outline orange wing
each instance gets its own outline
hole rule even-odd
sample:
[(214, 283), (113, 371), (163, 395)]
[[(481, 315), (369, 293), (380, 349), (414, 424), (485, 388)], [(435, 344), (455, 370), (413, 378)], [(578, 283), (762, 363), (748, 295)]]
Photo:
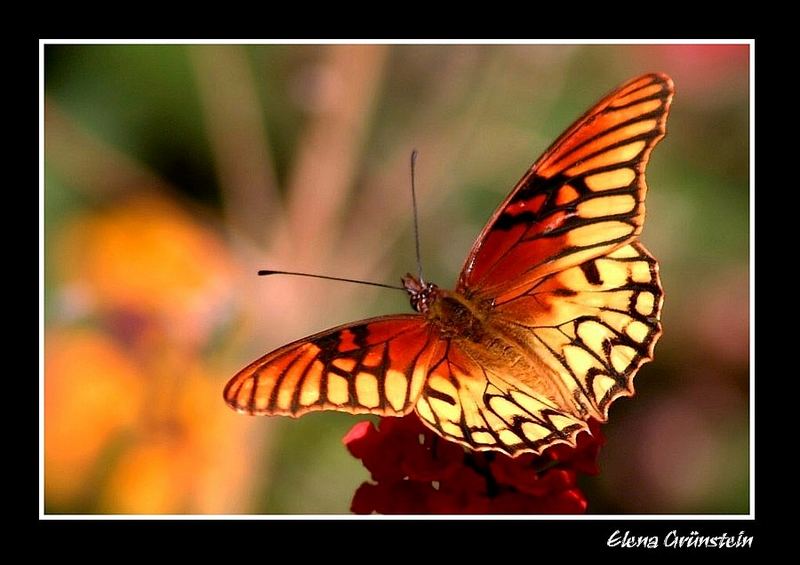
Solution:
[(495, 304), (494, 322), (508, 329), (505, 333), (517, 337), (521, 345), (535, 350), (542, 363), (542, 373), (549, 375), (551, 380), (561, 384), (563, 401), (574, 413), (605, 421), (611, 403), (617, 398), (634, 394), (633, 379), (639, 367), (652, 359), (655, 345), (661, 334), (660, 320), (663, 295), (656, 262), (640, 242), (635, 242), (571, 268), (544, 277), (511, 300)]
[(631, 241), (640, 233), (644, 219), (646, 186), (644, 172), (652, 149), (665, 133), (665, 124), (674, 91), (672, 80), (664, 74), (649, 74), (630, 81), (611, 93), (570, 127), (527, 172), (496, 211), (482, 232), (464, 264), (457, 288), (458, 292), (494, 299), (510, 299), (533, 281), (605, 254)]
[(444, 437), (474, 450), (497, 450), (512, 456), (528, 451), (539, 452), (546, 447), (558, 443), (574, 444), (576, 435), (588, 427), (583, 420), (564, 410), (551, 398), (515, 377), (513, 367), (487, 363), (481, 357), (481, 351), (465, 341), (443, 340), (436, 345), (428, 375), (416, 406), (416, 411), (424, 423)]
[(421, 315), (398, 315), (380, 317), (337, 327), (289, 344), (270, 353), (250, 364), (231, 379), (224, 389), (224, 398), (231, 407), (240, 412), (255, 415), (282, 415), (298, 417), (310, 411), (335, 410), (353, 413), (371, 413), (386, 416), (399, 416), (411, 411), (422, 387), (435, 340), (430, 327)]
[(513, 456), (529, 451), (538, 452), (555, 443), (574, 444), (575, 435), (586, 428), (589, 416), (605, 422), (611, 403), (617, 398), (634, 394), (633, 379), (639, 367), (652, 358), (654, 347), (661, 333), (660, 317), (663, 298), (656, 262), (638, 241), (568, 269), (545, 276), (514, 298), (493, 304), (485, 338), (476, 342), (465, 339), (444, 339), (435, 344), (430, 367), (415, 410), (425, 423), (444, 437), (475, 450), (498, 450)]

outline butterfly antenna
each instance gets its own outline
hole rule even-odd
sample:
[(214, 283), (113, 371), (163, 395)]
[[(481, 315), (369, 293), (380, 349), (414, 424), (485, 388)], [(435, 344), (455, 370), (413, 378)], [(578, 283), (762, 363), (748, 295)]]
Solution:
[(415, 148), (411, 154), (411, 183), (412, 201), (414, 224), (415, 246), (418, 271), (418, 277), (420, 281), (424, 283), (420, 250), (420, 243), (417, 206), (415, 184), (415, 175), (416, 161), (418, 156), (418, 152)]
[(314, 278), (353, 283), (406, 291), (404, 287), (354, 279), (345, 278), (306, 273), (290, 271), (274, 270), (258, 270), (258, 276), (281, 275), (288, 275)]

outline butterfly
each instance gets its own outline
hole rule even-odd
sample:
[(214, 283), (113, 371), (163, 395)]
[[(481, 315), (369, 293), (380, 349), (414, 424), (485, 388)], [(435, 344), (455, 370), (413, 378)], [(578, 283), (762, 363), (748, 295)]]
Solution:
[(244, 414), (299, 416), (312, 411), (329, 410), (397, 417), (413, 412), (440, 436), (474, 450), (495, 450), (514, 456), (527, 452), (539, 453), (557, 442), (573, 445), (590, 418), (605, 422), (613, 400), (634, 394), (633, 377), (642, 364), (651, 360), (661, 330), (660, 319), (663, 297), (656, 261), (638, 240), (645, 216), (645, 169), (651, 152), (663, 135), (675, 87), (668, 76), (656, 73), (634, 78), (611, 92), (566, 130), (530, 168), (496, 210), (468, 254), (454, 290), (447, 290), (409, 274), (401, 279), (416, 313), (383, 316), (343, 325), (285, 345), (248, 365), (227, 383), (223, 396), (230, 407)]

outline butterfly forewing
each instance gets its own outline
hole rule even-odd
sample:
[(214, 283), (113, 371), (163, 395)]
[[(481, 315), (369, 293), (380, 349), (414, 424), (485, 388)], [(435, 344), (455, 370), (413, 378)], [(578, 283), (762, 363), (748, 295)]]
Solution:
[(287, 345), (259, 359), (238, 373), (227, 385), (224, 392), (225, 401), (237, 411), (255, 415), (279, 415), (298, 416), (315, 410), (335, 410), (353, 413), (370, 413), (388, 416), (402, 415), (412, 410), (424, 380), (433, 342), (430, 329), (424, 318), (418, 315), (380, 317), (338, 327)]
[(644, 172), (651, 150), (665, 134), (665, 124), (673, 93), (672, 80), (662, 74), (650, 74), (629, 82), (606, 97), (565, 132), (526, 173), (494, 214), (471, 251), (460, 276), (458, 290), (468, 294), (499, 298), (509, 297), (530, 282), (604, 254), (633, 240), (640, 232), (643, 224), (646, 187)]

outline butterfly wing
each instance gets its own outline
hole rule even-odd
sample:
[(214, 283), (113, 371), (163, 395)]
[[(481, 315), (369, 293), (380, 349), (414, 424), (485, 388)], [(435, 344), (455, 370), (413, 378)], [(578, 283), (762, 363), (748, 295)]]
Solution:
[(503, 368), (485, 361), (474, 347), (472, 352), (468, 343), (455, 340), (447, 340), (438, 342), (432, 357), (430, 369), (416, 406), (416, 412), (425, 424), (447, 439), (461, 444), (473, 450), (497, 450), (513, 456), (526, 451), (539, 452), (547, 446), (557, 443), (574, 443), (575, 434), (588, 427), (583, 420), (561, 410), (556, 403), (517, 379), (510, 378)]
[(435, 340), (430, 327), (423, 316), (417, 315), (397, 315), (380, 317), (337, 327), (294, 342), (265, 355), (242, 370), (229, 381), (224, 390), (224, 398), (229, 405), (239, 412), (255, 415), (282, 415), (298, 417), (310, 411), (335, 410), (353, 413), (371, 413), (386, 416), (399, 416), (411, 411), (422, 387)]
[(660, 318), (663, 295), (656, 262), (641, 244), (637, 242), (617, 249), (607, 255), (595, 258), (576, 266), (546, 276), (514, 298), (496, 304), (493, 313), (495, 322), (522, 347), (534, 352), (541, 361), (549, 380), (560, 385), (563, 405), (571, 413), (606, 421), (610, 404), (617, 398), (634, 394), (633, 379), (639, 367), (652, 358), (654, 346), (661, 334)]
[(495, 298), (509, 298), (548, 274), (564, 270), (605, 254), (631, 241), (640, 233), (644, 219), (646, 186), (644, 174), (651, 150), (665, 134), (665, 125), (674, 90), (671, 79), (664, 74), (649, 74), (630, 81), (611, 93), (571, 126), (544, 154), (519, 181), (509, 196), (495, 212), (472, 249), (463, 267), (457, 290), (468, 295), (477, 295)]
[(588, 416), (605, 422), (610, 404), (617, 398), (634, 394), (633, 379), (639, 367), (652, 358), (654, 346), (661, 333), (660, 318), (663, 295), (659, 281), (657, 264), (641, 244), (633, 243), (577, 266), (546, 276), (520, 296), (494, 306), (492, 323), (506, 341), (515, 342), (520, 351), (534, 352), (531, 360), (517, 359), (505, 365), (487, 360), (486, 349), (471, 347), (468, 342), (449, 340), (436, 343), (429, 370), (416, 405), (416, 412), (425, 423), (444, 437), (475, 450), (498, 450), (513, 456), (529, 451), (538, 452), (557, 443), (574, 444), (576, 435), (587, 428)]
[(571, 268), (545, 276), (523, 293), (503, 302), (496, 302), (492, 311), (494, 333), (531, 355), (528, 359), (516, 359), (503, 365), (485, 354), (494, 346), (491, 340), (471, 349), (470, 343), (450, 340), (437, 343), (431, 358), (429, 371), (416, 406), (417, 413), (425, 423), (446, 438), (476, 450), (499, 450), (512, 456), (528, 451), (539, 452), (556, 443), (574, 444), (575, 435), (586, 428), (589, 416), (604, 422), (614, 399), (634, 394), (633, 379), (639, 367), (652, 358), (654, 346), (661, 334), (660, 318), (663, 295), (656, 262), (642, 245), (637, 242)]

